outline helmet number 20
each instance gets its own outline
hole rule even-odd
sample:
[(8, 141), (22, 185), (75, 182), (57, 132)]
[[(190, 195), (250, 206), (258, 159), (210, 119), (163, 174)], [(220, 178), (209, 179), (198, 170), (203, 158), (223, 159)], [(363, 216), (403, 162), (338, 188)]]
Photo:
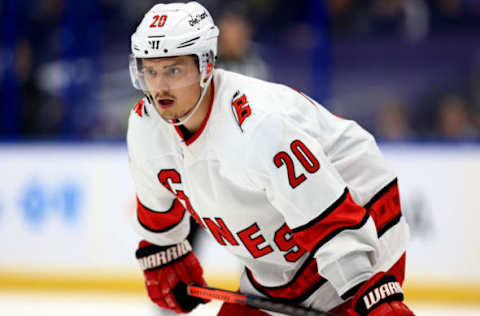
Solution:
[[(315, 173), (320, 168), (320, 164), (318, 160), (305, 144), (299, 140), (294, 140), (290, 145), (290, 149), (296, 158), (301, 164), (307, 172), (311, 173)], [(273, 161), (276, 167), (279, 168), (283, 165), (285, 165), (287, 169), (287, 173), (290, 186), (294, 189), (303, 182), (307, 179), (304, 173), (296, 174), (293, 160), (289, 154), (285, 151), (281, 151), (275, 155)]]
[(153, 18), (154, 20), (150, 26), (150, 28), (157, 27), (163, 27), (165, 24), (167, 19), (167, 15), (163, 15), (159, 16), (160, 15), (155, 15)]

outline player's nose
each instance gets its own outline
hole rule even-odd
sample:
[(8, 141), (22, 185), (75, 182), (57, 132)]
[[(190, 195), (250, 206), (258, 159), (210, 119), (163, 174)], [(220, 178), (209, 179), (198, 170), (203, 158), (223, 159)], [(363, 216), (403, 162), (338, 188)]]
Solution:
[(170, 89), (170, 85), (168, 80), (162, 76), (158, 76), (155, 78), (154, 85), (153, 85), (156, 91), (162, 92), (169, 91)]

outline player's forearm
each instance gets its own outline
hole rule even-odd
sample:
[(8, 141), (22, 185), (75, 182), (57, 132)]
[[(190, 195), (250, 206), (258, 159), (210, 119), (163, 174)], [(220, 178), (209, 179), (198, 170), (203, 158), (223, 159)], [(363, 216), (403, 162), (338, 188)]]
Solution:
[(318, 250), (315, 255), (319, 273), (330, 282), (340, 296), (344, 296), (351, 289), (370, 278), (374, 273), (374, 267), (378, 249), (378, 240), (376, 234), (374, 224), (371, 217), (362, 227), (354, 230), (345, 230), (320, 248)]
[(369, 254), (364, 252), (355, 252), (347, 254), (344, 256), (324, 267), (324, 268), (318, 272), (331, 283), (340, 297), (347, 299), (350, 297), (349, 292), (359, 284), (369, 279), (373, 274), (373, 268), (369, 258)]
[(159, 230), (155, 231), (154, 229), (148, 227), (141, 223), (137, 216), (133, 216), (131, 222), (134, 229), (142, 238), (153, 244), (161, 246), (168, 245), (177, 244), (185, 240), (190, 230), (190, 222), (189, 215), (185, 214), (184, 218), (176, 225), (166, 230)]

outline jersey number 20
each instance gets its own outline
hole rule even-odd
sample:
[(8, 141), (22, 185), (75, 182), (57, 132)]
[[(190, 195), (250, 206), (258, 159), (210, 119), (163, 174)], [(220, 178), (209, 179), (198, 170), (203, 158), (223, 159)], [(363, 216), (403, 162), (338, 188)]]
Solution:
[[(295, 140), (290, 144), (290, 148), (293, 154), (299, 162), (300, 162), (307, 172), (312, 173), (316, 172), (320, 168), (320, 164), (318, 160), (311, 151), (307, 148), (305, 144), (299, 140)], [(279, 168), (283, 165), (285, 165), (287, 169), (287, 173), (290, 186), (294, 189), (299, 185), (307, 179), (304, 173), (296, 174), (294, 165), (293, 160), (287, 152), (283, 151), (276, 154), (273, 160), (276, 167)]]

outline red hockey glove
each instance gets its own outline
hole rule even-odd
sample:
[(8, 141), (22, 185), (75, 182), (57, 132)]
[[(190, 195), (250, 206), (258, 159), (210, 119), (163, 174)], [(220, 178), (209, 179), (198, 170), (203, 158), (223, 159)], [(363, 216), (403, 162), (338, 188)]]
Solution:
[(175, 311), (177, 313), (187, 313), (194, 309), (198, 304), (208, 302), (198, 298), (191, 297), (187, 294), (186, 285), (192, 282), (207, 285), (202, 276), (203, 272), (200, 264), (196, 256), (191, 252), (192, 248), (187, 240), (178, 244), (169, 246), (159, 246), (151, 244), (145, 241), (141, 241), (136, 252), (136, 256), (144, 273), (146, 286), (148, 294), (152, 301), (163, 308)]
[(403, 293), (400, 284), (393, 275), (388, 275), (383, 272), (379, 272), (362, 285), (355, 295), (352, 300), (352, 306), (355, 311), (351, 310), (349, 312), (350, 316), (356, 315), (365, 316), (415, 316), (413, 312), (403, 303)]

